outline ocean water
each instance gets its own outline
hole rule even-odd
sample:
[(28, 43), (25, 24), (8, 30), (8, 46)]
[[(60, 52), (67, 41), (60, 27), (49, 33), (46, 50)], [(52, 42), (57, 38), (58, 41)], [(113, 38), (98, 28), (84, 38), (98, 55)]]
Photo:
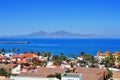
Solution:
[(82, 51), (88, 54), (95, 55), (96, 55), (96, 52), (99, 51), (103, 52), (106, 51), (110, 51), (112, 53), (115, 51), (120, 51), (120, 39), (57, 39), (41, 38), (0, 38), (1, 43), (3, 41), (9, 42), (12, 41), (18, 42), (16, 41), (20, 42), (18, 41), (22, 42), (20, 41), (27, 41), (31, 43), (29, 44), (0, 44), (0, 49), (5, 48), (7, 52), (13, 48), (20, 48), (20, 50), (18, 53), (17, 49), (15, 52), (19, 54), (20, 53), (33, 51), (32, 50), (35, 52), (42, 52), (40, 51), (48, 52), (48, 51), (52, 53), (53, 55), (58, 54), (60, 54), (62, 51), (67, 56), (70, 54), (76, 54), (78, 57)]

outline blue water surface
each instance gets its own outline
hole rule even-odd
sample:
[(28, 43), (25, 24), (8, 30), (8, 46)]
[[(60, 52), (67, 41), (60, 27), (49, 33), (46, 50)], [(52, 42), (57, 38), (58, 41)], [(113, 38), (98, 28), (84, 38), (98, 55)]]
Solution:
[(96, 55), (96, 52), (99, 51), (103, 52), (106, 51), (110, 51), (112, 53), (115, 51), (120, 51), (120, 39), (57, 39), (41, 38), (0, 38), (1, 43), (3, 41), (9, 41), (7, 42), (14, 41), (18, 42), (27, 41), (31, 43), (29, 44), (0, 44), (0, 49), (5, 48), (7, 52), (13, 48), (20, 48), (20, 50), (18, 53), (17, 49), (15, 52), (19, 54), (19, 53), (28, 52), (32, 51), (33, 50), (36, 52), (42, 52), (40, 51), (48, 52), (48, 51), (52, 53), (53, 55), (58, 54), (60, 54), (62, 51), (67, 56), (70, 54), (75, 54), (79, 56), (82, 51), (88, 54), (95, 55)]

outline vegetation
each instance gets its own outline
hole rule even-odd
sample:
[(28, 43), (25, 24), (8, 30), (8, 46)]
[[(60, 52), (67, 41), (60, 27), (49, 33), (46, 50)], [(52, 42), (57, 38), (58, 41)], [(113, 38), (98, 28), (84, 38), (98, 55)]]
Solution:
[(94, 56), (84, 53), (86, 52), (82, 52), (81, 51), (80, 56), (83, 56), (83, 60), (79, 60), (78, 62), (82, 64), (85, 64), (81, 66), (88, 65), (90, 66), (88, 67), (97, 67), (93, 64), (98, 63), (98, 62), (95, 58)]
[(69, 70), (71, 69), (68, 69), (64, 72), (67, 73), (75, 73), (75, 69)]
[(57, 74), (51, 74), (46, 77), (50, 78), (55, 77), (59, 79), (61, 79), (61, 74), (59, 73), (55, 73)]
[(72, 69), (76, 63), (75, 62), (71, 62), (70, 65)]
[(113, 75), (112, 71), (108, 69), (107, 68), (108, 74), (108, 78), (111, 78)]
[(0, 54), (4, 56), (6, 51), (3, 47), (0, 51)]
[(105, 67), (113, 67), (115, 61), (112, 55), (109, 55), (111, 56), (104, 59), (106, 60), (103, 60), (103, 65), (104, 63)]
[(38, 66), (42, 67), (46, 66), (47, 62), (46, 61), (34, 60), (33, 62), (33, 66)]
[(3, 76), (10, 77), (11, 73), (11, 71), (10, 70), (5, 68), (1, 68), (0, 71), (0, 76)]
[(64, 53), (61, 53), (59, 57), (59, 55), (54, 55), (52, 58), (53, 61), (55, 65), (60, 66), (62, 63), (62, 61), (66, 61), (67, 59), (68, 58), (64, 56)]
[(37, 52), (39, 53), (35, 53), (39, 56), (47, 57), (48, 62), (49, 61), (51, 56), (51, 52)]

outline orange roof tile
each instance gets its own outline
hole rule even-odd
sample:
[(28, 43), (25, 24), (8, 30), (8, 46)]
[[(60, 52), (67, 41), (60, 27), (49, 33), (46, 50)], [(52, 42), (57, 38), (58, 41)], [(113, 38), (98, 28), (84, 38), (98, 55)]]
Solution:
[(106, 72), (106, 70), (105, 69), (95, 68), (85, 68), (77, 67), (76, 70), (77, 73), (82, 73), (89, 74), (87, 73), (92, 74), (98, 75), (97, 74)]
[(100, 78), (100, 76), (98, 75), (91, 74), (87, 73), (89, 74), (83, 74), (83, 80), (99, 80)]
[[(22, 72), (19, 74), (17, 75), (20, 76), (24, 76), (37, 77), (46, 77), (51, 74), (60, 73), (61, 73), (61, 74), (65, 72), (65, 70), (61, 68), (50, 68), (41, 67), (37, 68), (34, 72)], [(25, 68), (27, 68), (26, 66)]]
[(13, 58), (23, 58), (23, 56), (21, 55), (17, 55), (13, 56)]
[(6, 58), (4, 56), (0, 56), (0, 59)]
[(26, 53), (22, 55), (24, 59), (25, 58), (38, 58), (38, 56), (34, 54), (30, 53)]
[(105, 53), (103, 54), (110, 55), (110, 52), (109, 51), (105, 51)]
[(120, 55), (120, 52), (116, 52), (113, 54)]

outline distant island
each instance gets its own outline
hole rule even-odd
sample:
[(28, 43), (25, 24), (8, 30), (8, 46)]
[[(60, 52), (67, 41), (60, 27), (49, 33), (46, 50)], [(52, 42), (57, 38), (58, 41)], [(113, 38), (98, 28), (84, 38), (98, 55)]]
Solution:
[(37, 31), (39, 32), (35, 32), (27, 35), (22, 35), (8, 36), (2, 36), (0, 37), (14, 38), (18, 38), (16, 37), (23, 38), (94, 38), (98, 37), (94, 34), (83, 34), (73, 33), (65, 31), (58, 31), (49, 33), (44, 31)]

